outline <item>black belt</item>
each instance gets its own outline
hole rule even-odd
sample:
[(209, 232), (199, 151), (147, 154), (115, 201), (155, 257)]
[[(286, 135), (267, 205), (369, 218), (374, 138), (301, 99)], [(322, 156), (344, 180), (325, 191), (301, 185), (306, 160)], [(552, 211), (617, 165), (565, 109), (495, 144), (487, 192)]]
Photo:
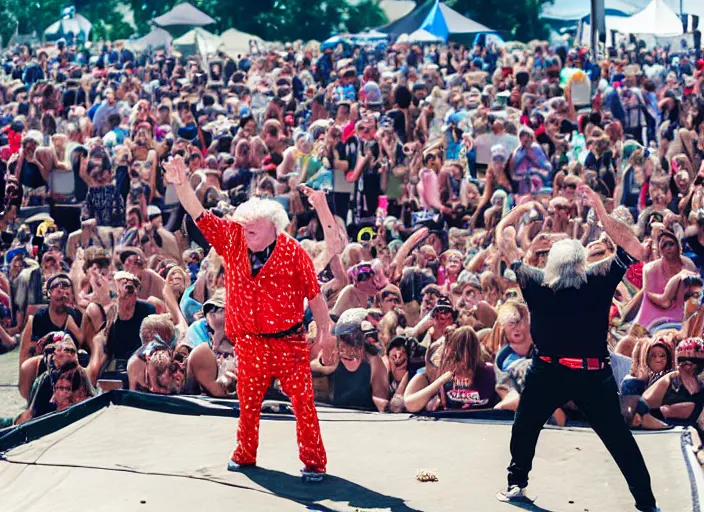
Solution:
[(279, 332), (273, 333), (264, 333), (253, 335), (257, 337), (277, 339), (284, 338), (294, 335), (299, 334), (304, 334), (303, 327), (303, 323), (299, 322), (288, 329)]

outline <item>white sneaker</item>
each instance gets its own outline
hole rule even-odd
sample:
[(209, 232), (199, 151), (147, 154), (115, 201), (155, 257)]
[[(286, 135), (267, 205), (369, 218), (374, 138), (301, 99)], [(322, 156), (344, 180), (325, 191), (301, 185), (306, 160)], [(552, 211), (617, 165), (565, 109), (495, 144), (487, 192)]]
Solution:
[(514, 502), (533, 503), (534, 499), (530, 498), (526, 493), (525, 488), (520, 487), (516, 485), (510, 485), (506, 491), (501, 491), (496, 494), (497, 500), (507, 503)]

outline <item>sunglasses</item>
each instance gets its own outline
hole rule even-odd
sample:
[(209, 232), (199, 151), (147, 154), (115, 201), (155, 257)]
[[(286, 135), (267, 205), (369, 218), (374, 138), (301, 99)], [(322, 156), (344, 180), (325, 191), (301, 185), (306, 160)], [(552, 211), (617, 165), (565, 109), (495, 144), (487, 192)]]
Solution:
[(569, 208), (568, 206), (562, 205), (557, 205), (553, 208), (555, 208), (555, 210), (563, 211), (567, 211)]
[(371, 272), (363, 271), (359, 273), (358, 273), (356, 277), (357, 282), (364, 282), (369, 280), (373, 278), (375, 273)]
[(671, 248), (672, 247), (676, 247), (676, 246), (675, 242), (671, 241), (667, 240), (669, 241), (665, 241), (659, 245), (663, 249)]
[(63, 281), (61, 282), (55, 283), (51, 285), (50, 290), (55, 290), (55, 289), (60, 287), (62, 290), (66, 290), (72, 288), (72, 286), (69, 282)]
[(64, 347), (58, 346), (55, 351), (62, 352), (69, 354), (76, 354), (77, 352), (77, 350), (75, 348), (71, 347)]

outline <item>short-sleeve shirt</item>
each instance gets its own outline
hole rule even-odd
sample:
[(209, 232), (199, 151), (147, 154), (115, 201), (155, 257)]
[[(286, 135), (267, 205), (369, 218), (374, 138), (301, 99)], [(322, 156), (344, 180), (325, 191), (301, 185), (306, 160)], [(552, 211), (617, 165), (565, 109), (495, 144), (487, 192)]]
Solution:
[(252, 277), (252, 271), (242, 226), (235, 222), (219, 218), (207, 211), (197, 220), (197, 225), (205, 237), (223, 259), (225, 264), (226, 307), (225, 312), (225, 331), (228, 338), (234, 341), (244, 336), (273, 334), (288, 330), (303, 321), (305, 299), (311, 300), (320, 293), (320, 288), (311, 259), (295, 240), (283, 233), (277, 236), (275, 249), (256, 277)]
[(609, 323), (609, 314), (615, 290), (628, 268), (635, 260), (622, 249), (618, 248), (615, 256), (597, 265), (604, 271), (598, 272), (592, 270), (587, 272), (587, 282), (578, 288), (573, 287), (554, 290), (542, 283), (543, 272), (516, 261), (512, 266), (531, 315), (531, 335), (538, 352), (542, 355), (554, 357), (608, 357), (607, 338)]

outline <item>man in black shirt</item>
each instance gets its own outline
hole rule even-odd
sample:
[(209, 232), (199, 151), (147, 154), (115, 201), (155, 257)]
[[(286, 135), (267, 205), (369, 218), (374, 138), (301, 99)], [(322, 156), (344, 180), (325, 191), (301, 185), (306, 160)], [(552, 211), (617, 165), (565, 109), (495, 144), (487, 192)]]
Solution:
[(94, 338), (89, 367), (89, 374), (94, 383), (100, 375), (104, 378), (117, 378), (122, 380), (125, 388), (129, 386), (127, 375), (127, 362), (134, 352), (142, 346), (140, 335), (140, 328), (143, 320), (148, 316), (156, 313), (155, 307), (147, 301), (138, 300), (137, 293), (140, 283), (139, 279), (132, 274), (124, 271), (115, 272), (114, 279), (118, 295), (117, 300), (106, 310), (106, 326), (101, 335)]
[(508, 489), (496, 495), (501, 502), (528, 501), (525, 492), (539, 434), (544, 424), (557, 407), (572, 399), (602, 440), (623, 473), (639, 510), (652, 512), (658, 510), (651, 488), (650, 478), (641, 453), (621, 414), (617, 386), (610, 364), (607, 346), (608, 316), (615, 290), (630, 265), (644, 257), (644, 250), (628, 227), (608, 215), (597, 194), (587, 186), (581, 185), (577, 191), (596, 212), (606, 232), (618, 247), (616, 255), (590, 265), (586, 264), (586, 250), (578, 240), (561, 240), (551, 247), (544, 270), (530, 267), (520, 261), (521, 255), (515, 244), (515, 234), (509, 226), (533, 207), (531, 203), (514, 209), (497, 227), (497, 240), (507, 262), (511, 263), (531, 314), (531, 334), (536, 348), (514, 422), (510, 447), (512, 459), (508, 471)]

